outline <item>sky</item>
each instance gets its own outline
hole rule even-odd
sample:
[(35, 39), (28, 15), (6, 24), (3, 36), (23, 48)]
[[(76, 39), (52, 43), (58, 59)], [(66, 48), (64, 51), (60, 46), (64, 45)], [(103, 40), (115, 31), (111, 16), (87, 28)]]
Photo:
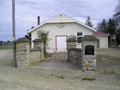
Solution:
[[(100, 22), (105, 18), (107, 20), (113, 16), (116, 5), (117, 7), (118, 1), (119, 0), (15, 0), (15, 16), (16, 24), (15, 22), (16, 32), (16, 39), (23, 37), (26, 35), (28, 30), (30, 30), (32, 26), (36, 27), (37, 25), (37, 16), (40, 16), (40, 23), (41, 23), (53, 17), (58, 14), (62, 13), (68, 16), (80, 21), (80, 22), (85, 23), (87, 16), (90, 16), (92, 22), (94, 26), (94, 27)], [(0, 0), (0, 41), (12, 41), (12, 0)]]

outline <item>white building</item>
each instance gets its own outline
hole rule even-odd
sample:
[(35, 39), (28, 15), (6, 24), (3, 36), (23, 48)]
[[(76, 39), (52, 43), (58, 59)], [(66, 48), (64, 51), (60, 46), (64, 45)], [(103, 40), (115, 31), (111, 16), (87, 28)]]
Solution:
[[(54, 50), (59, 51), (68, 49), (67, 48), (67, 43), (66, 41), (70, 35), (75, 35), (77, 38), (77, 44), (76, 42), (77, 48), (81, 48), (81, 38), (85, 35), (94, 35), (99, 38), (99, 45), (97, 45), (101, 48), (108, 48), (108, 35), (103, 33), (92, 33), (96, 30), (74, 19), (63, 14), (58, 14), (60, 15), (57, 15), (45, 22), (40, 25), (36, 26), (38, 27), (34, 28), (27, 33), (31, 33), (31, 41), (32, 41), (38, 38), (37, 32), (40, 30), (50, 31), (49, 32), (49, 38), (52, 40), (50, 40), (48, 45), (49, 49), (50, 50)], [(39, 20), (38, 19), (38, 23), (39, 25)], [(32, 42), (32, 46), (33, 48), (33, 44)]]

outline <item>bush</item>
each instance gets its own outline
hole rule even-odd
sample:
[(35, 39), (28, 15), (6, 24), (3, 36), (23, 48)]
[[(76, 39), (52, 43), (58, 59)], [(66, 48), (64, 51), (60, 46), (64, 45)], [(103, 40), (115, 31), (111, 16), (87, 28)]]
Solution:
[(44, 53), (45, 58), (48, 54), (47, 52), (44, 52)]

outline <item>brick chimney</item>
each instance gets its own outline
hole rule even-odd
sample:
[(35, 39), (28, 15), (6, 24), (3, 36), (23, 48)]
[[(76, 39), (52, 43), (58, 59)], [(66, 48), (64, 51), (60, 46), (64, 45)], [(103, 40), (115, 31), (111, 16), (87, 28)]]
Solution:
[(38, 21), (38, 25), (40, 25), (40, 17), (39, 15), (37, 19)]

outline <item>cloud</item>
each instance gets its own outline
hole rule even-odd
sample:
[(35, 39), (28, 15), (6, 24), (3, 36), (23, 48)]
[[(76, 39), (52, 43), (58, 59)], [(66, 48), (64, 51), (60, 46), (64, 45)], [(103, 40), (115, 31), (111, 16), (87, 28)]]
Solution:
[[(107, 19), (111, 17), (114, 13), (115, 6), (117, 5), (118, 1), (119, 0), (15, 0), (16, 10), (16, 37), (18, 38), (24, 36), (26, 33), (27, 35), (27, 30), (30, 30), (32, 26), (37, 26), (37, 16), (40, 16), (41, 18), (41, 22), (45, 21), (50, 18), (56, 15), (56, 14), (63, 13), (84, 23), (88, 15), (89, 16), (91, 17), (91, 21), (96, 25), (98, 22), (102, 21), (103, 18)], [(0, 40), (12, 40), (11, 36), (12, 32), (12, 0), (0, 0), (0, 28), (1, 26), (0, 33)], [(10, 32), (9, 34), (7, 33)]]

